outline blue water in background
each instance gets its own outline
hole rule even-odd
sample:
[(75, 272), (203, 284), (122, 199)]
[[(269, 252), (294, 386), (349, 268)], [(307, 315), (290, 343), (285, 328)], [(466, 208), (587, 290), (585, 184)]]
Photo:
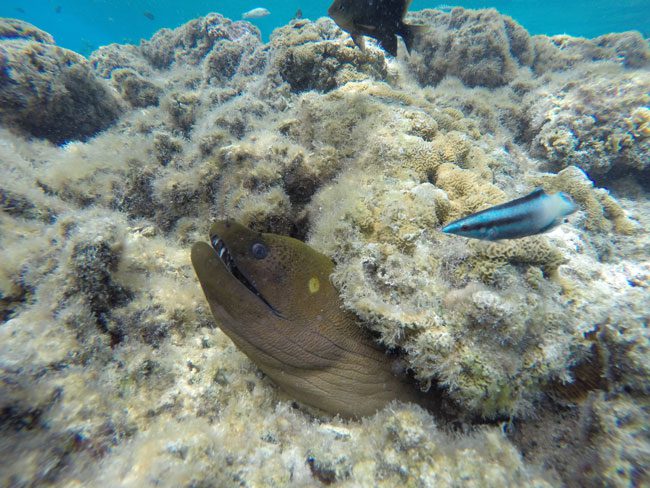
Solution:
[[(273, 29), (287, 23), (300, 7), (304, 17), (314, 19), (325, 15), (332, 0), (237, 0), (233, 1), (213, 0), (91, 0), (1, 0), (0, 5), (0, 16), (23, 19), (52, 34), (59, 45), (87, 55), (99, 46), (112, 43), (137, 43), (142, 38), (148, 38), (161, 27), (174, 28), (191, 19), (213, 12), (218, 12), (232, 19), (240, 19), (242, 13), (256, 7), (265, 7), (272, 12), (268, 17), (251, 21), (261, 29), (263, 39), (267, 40)], [(639, 29), (647, 38), (650, 34), (650, 0), (542, 0), (511, 0), (491, 1), (471, 0), (450, 4), (445, 4), (430, 0), (414, 0), (410, 9), (435, 8), (444, 5), (478, 8), (493, 7), (517, 20), (532, 34), (567, 34), (575, 36), (592, 37), (611, 32)], [(153, 21), (145, 16), (145, 12), (153, 14)]]

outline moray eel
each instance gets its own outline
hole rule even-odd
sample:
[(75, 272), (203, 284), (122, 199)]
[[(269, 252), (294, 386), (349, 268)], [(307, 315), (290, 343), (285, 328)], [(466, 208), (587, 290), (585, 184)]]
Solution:
[(234, 221), (220, 221), (213, 224), (210, 231), (210, 244), (198, 242), (193, 245), (191, 253), (192, 263), (214, 317), (222, 329), (249, 358), (284, 391), (297, 400), (327, 412), (349, 418), (373, 414), (392, 400), (414, 401), (428, 408), (432, 405), (433, 397), (422, 393), (406, 375), (396, 360), (388, 356), (358, 324), (353, 314), (343, 309), (341, 300), (329, 277), (333, 269), (333, 262), (301, 241), (289, 237), (252, 231)]
[(470, 215), (455, 221), (442, 228), (442, 232), (454, 234), (465, 237), (486, 240), (514, 239), (546, 232), (561, 224), (566, 217), (577, 211), (577, 206), (567, 194), (560, 192), (549, 195), (542, 189), (536, 189), (528, 195), (484, 210)]

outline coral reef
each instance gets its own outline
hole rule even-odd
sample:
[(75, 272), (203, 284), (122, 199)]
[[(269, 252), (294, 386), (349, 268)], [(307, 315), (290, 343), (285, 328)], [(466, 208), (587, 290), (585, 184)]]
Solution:
[[(0, 250), (0, 485), (241, 486), (459, 486), (524, 486), (645, 485), (648, 481), (649, 290), (650, 206), (648, 195), (648, 43), (637, 33), (612, 34), (593, 40), (528, 35), (518, 24), (496, 11), (411, 12), (409, 22), (430, 25), (409, 58), (388, 59), (371, 41), (363, 53), (330, 19), (296, 20), (276, 30), (266, 45), (253, 25), (211, 14), (174, 29), (164, 29), (139, 45), (110, 45), (93, 52), (88, 60), (55, 46), (50, 35), (13, 19), (0, 24)], [(408, 367), (423, 389), (436, 389), (444, 400), (441, 415), (399, 401), (361, 421), (346, 421), (309, 410), (278, 390), (217, 327), (188, 260), (191, 242), (205, 240), (211, 218), (235, 218), (255, 230), (284, 233), (304, 240), (336, 261), (332, 279), (347, 307)], [(580, 210), (549, 234), (502, 242), (471, 241), (439, 232), (440, 225), (528, 192), (535, 186), (572, 195)]]
[[(462, 211), (472, 211), (499, 202), (500, 192), (490, 184), (480, 183), (477, 174), (448, 163), (441, 164), (432, 184), (405, 179), (385, 183), (381, 170), (370, 163), (369, 167), (340, 176), (336, 184), (317, 194), (313, 205), (326, 216), (313, 224), (310, 242), (334, 257), (338, 264), (332, 278), (340, 289), (346, 305), (365, 319), (387, 344), (405, 349), (410, 366), (423, 384), (442, 383), (462, 409), (490, 418), (501, 415), (524, 415), (539, 392), (539, 385), (566, 374), (568, 367), (582, 355), (581, 316), (565, 314), (566, 298), (561, 295), (558, 284), (544, 279), (544, 274), (552, 278), (566, 257), (543, 237), (500, 243), (465, 244), (461, 239), (448, 238), (434, 230), (441, 224), (454, 218)], [(360, 184), (365, 189), (362, 193), (352, 191)]]
[(650, 144), (650, 111), (648, 107), (650, 100), (650, 72), (647, 67), (639, 73), (622, 71), (608, 64), (596, 68), (576, 69), (572, 73), (579, 73), (577, 78), (559, 77), (525, 98), (528, 109), (530, 124), (528, 131), (532, 155), (545, 159), (556, 170), (571, 165), (578, 166), (594, 178), (601, 178), (609, 173), (619, 174), (633, 170), (648, 175)]
[[(555, 172), (572, 164), (578, 166), (601, 184), (611, 183), (612, 179), (630, 171), (639, 172), (642, 180), (648, 180), (647, 155), (649, 151), (648, 124), (650, 45), (638, 32), (608, 34), (592, 40), (573, 38), (569, 36), (531, 36), (513, 20), (493, 10), (472, 11), (456, 8), (448, 12), (425, 10), (409, 14), (412, 21), (429, 27), (417, 38), (417, 50), (406, 61), (410, 73), (422, 86), (451, 84), (456, 77), (465, 85), (454, 89), (468, 91), (465, 87), (503, 88), (505, 94), (487, 105), (483, 97), (494, 98), (495, 94), (478, 91), (478, 97), (454, 94), (453, 106), (461, 105), (463, 112), (473, 111), (492, 132), (501, 124), (519, 140), (525, 141), (532, 156), (544, 159)], [(434, 93), (430, 95), (445, 99), (451, 95)]]

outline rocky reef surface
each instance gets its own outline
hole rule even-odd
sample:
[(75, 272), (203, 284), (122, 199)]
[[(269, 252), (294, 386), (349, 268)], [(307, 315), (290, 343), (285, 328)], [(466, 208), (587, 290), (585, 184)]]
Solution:
[[(52, 36), (22, 21), (0, 21), (0, 485), (5, 486), (285, 486), (640, 486), (649, 482), (650, 306), (650, 47), (639, 33), (610, 34), (593, 40), (530, 35), (514, 21), (491, 9), (411, 12), (411, 21), (429, 25), (410, 56), (387, 57), (371, 42), (364, 53), (330, 19), (298, 20), (276, 30), (266, 45), (253, 25), (211, 14), (133, 45), (105, 45), (86, 58), (56, 46)], [(345, 304), (384, 344), (402, 355), (423, 388), (442, 388), (456, 420), (440, 419), (414, 405), (396, 403), (369, 418), (349, 422), (300, 406), (275, 388), (215, 325), (188, 259), (191, 242), (205, 240), (210, 220), (231, 217), (255, 229), (291, 235), (306, 241), (337, 262), (332, 278)], [(518, 196), (537, 186), (570, 194), (581, 210), (550, 234), (490, 244), (442, 234), (438, 228), (456, 218)]]

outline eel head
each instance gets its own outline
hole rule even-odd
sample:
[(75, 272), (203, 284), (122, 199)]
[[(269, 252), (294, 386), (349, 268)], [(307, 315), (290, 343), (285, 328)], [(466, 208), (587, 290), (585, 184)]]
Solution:
[[(198, 242), (193, 245), (191, 255), (193, 265), (213, 314), (222, 328), (240, 348), (257, 362), (277, 360), (303, 368), (315, 368), (325, 366), (323, 357), (302, 353), (301, 349), (324, 346), (313, 333), (313, 327), (330, 322), (329, 314), (338, 313), (338, 294), (328, 279), (334, 264), (325, 256), (298, 240), (285, 236), (255, 232), (234, 221), (215, 221), (210, 230), (210, 244)], [(294, 338), (294, 345), (287, 338)]]
[(192, 262), (212, 312), (220, 327), (249, 358), (286, 392), (296, 399), (331, 413), (351, 417), (372, 414), (394, 399), (422, 402), (411, 381), (402, 374), (395, 362), (380, 349), (369, 334), (357, 324), (355, 317), (343, 308), (336, 288), (328, 281), (334, 265), (330, 259), (302, 242), (289, 237), (255, 232), (232, 221), (215, 222), (210, 231), (210, 244), (199, 242), (192, 247)]

